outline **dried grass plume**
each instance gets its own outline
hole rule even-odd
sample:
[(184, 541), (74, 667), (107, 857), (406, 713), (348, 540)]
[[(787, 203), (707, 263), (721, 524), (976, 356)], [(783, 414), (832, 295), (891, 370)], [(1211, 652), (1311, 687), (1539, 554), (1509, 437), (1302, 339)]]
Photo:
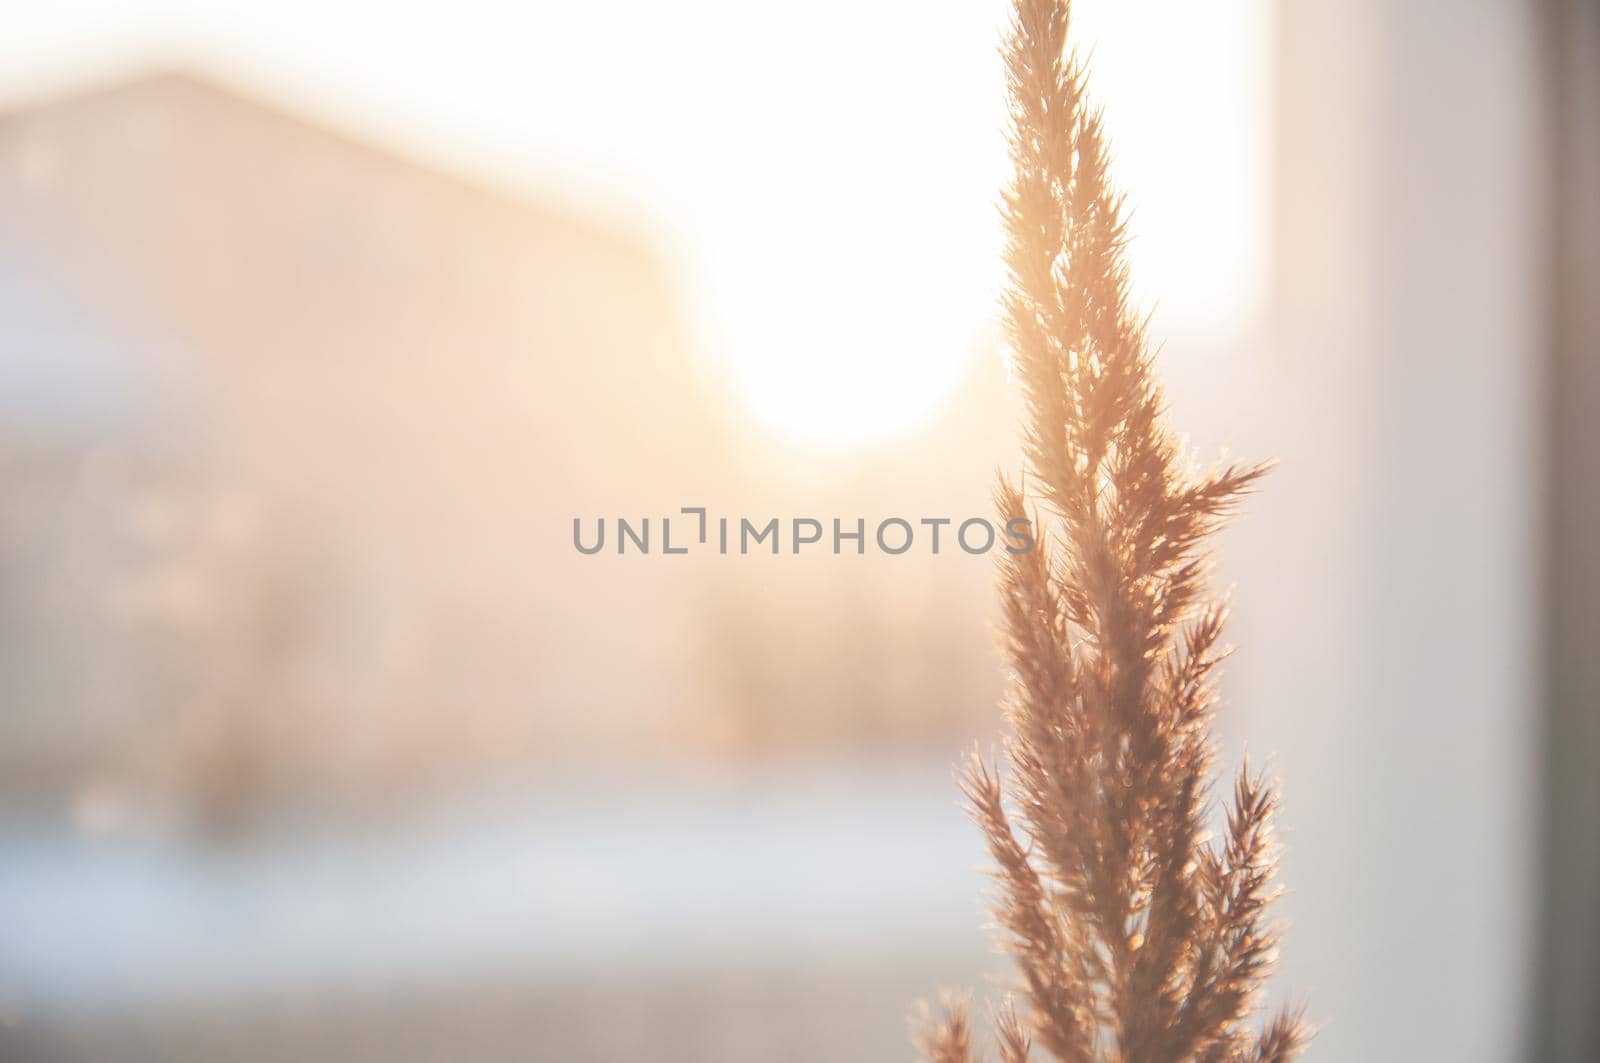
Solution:
[[(1025, 443), (1030, 492), (1002, 477), (996, 496), (1002, 520), (1028, 516), (1030, 501), (1044, 510), (1037, 549), (1007, 558), (1000, 578), (1011, 672), (1006, 780), (977, 757), (963, 781), (972, 814), (985, 834), (998, 884), (994, 914), (1021, 974), (1022, 1013), (1002, 1007), (995, 1022), (1002, 1063), (1021, 1063), (1039, 1053), (1070, 1063), (1287, 1063), (1308, 1039), (1298, 1013), (1285, 1011), (1257, 1030), (1251, 1022), (1277, 943), (1267, 915), (1276, 860), (1270, 833), (1276, 796), (1246, 765), (1237, 776), (1221, 838), (1208, 842), (1206, 824), (1214, 745), (1210, 727), (1224, 609), (1205, 598), (1205, 541), (1265, 470), (1260, 466), (1231, 466), (1192, 475), (1165, 429), (1143, 320), (1130, 305), (1122, 200), (1110, 185), (1100, 113), (1086, 102), (1083, 65), (1068, 53), (1068, 0), (1017, 0), (1006, 56), (1011, 105), (1014, 176), (1004, 200), (1010, 282), (1004, 309), (1026, 402)], [(923, 1023), (920, 1046), (934, 1063), (966, 1063), (974, 1057), (965, 1006), (951, 1004)]]

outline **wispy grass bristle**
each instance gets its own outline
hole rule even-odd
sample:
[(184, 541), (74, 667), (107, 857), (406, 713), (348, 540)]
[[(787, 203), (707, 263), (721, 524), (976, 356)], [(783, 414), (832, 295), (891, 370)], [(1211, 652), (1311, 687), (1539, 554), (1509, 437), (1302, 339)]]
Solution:
[[(1068, 0), (1017, 0), (1005, 53), (1011, 104), (1013, 179), (1003, 203), (1010, 280), (1003, 309), (1025, 403), (1025, 484), (1001, 478), (995, 497), (1002, 521), (1035, 515), (1037, 549), (1004, 558), (1000, 575), (1007, 653), (1013, 677), (1004, 770), (975, 755), (962, 785), (995, 865), (994, 916), (1018, 968), (1025, 1009), (1001, 1008), (994, 1024), (1003, 1063), (1027, 1061), (1036, 1048), (1070, 1063), (1285, 1063), (1299, 1055), (1309, 1035), (1298, 1012), (1282, 1010), (1257, 1033), (1251, 1025), (1275, 953), (1278, 938), (1268, 918), (1276, 860), (1271, 831), (1277, 797), (1261, 776), (1240, 769), (1219, 839), (1207, 841), (1207, 805), (1215, 750), (1211, 727), (1225, 608), (1206, 599), (1206, 542), (1266, 469), (1238, 464), (1194, 474), (1166, 429), (1143, 319), (1130, 304), (1123, 202), (1109, 181), (1102, 117), (1086, 100), (1084, 65), (1068, 52)], [(955, 1005), (924, 1026), (919, 1042), (929, 1061), (963, 1063), (973, 1057), (967, 1009)]]

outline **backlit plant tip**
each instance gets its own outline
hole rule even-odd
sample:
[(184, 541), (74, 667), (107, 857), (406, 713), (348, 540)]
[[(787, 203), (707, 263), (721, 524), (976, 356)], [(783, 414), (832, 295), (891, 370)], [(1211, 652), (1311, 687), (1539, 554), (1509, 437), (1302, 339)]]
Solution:
[[(1020, 975), (1016, 1009), (1006, 1000), (994, 1017), (999, 1058), (1006, 1063), (1046, 1057), (1076, 1063), (1282, 1063), (1299, 1055), (1309, 1035), (1297, 1011), (1256, 1019), (1277, 942), (1268, 914), (1277, 860), (1271, 833), (1277, 795), (1247, 764), (1237, 773), (1219, 838), (1206, 840), (1215, 744), (1211, 729), (1224, 609), (1205, 595), (1205, 544), (1265, 467), (1232, 465), (1195, 475), (1165, 427), (1143, 319), (1130, 304), (1123, 203), (1110, 184), (1100, 113), (1086, 101), (1084, 66), (1068, 52), (1069, 4), (1064, 0), (1018, 0), (1005, 52), (1011, 105), (1013, 178), (1004, 199), (1009, 279), (1004, 315), (1026, 406), (1023, 442), (1028, 474), (1021, 486), (1003, 477), (995, 493), (1001, 522), (1032, 518), (1038, 548), (999, 557), (1007, 657), (1013, 677), (1007, 712), (1011, 731), (998, 767), (973, 757), (963, 787), (995, 866), (994, 917)], [(920, 1023), (918, 1042), (929, 1061), (962, 1063), (975, 1058), (967, 1009), (955, 1002)]]

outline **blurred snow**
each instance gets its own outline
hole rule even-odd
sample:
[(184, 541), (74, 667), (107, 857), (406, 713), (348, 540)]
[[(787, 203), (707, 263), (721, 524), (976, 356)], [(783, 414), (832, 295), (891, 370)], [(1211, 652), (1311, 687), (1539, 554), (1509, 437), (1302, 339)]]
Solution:
[(477, 980), (581, 981), (616, 974), (666, 978), (736, 968), (944, 953), (978, 965), (987, 950), (979, 913), (979, 835), (963, 816), (947, 764), (861, 762), (716, 777), (577, 778), (533, 790), (490, 792), (390, 825), (275, 822), (257, 833), (220, 842), (159, 826), (90, 832), (50, 823), (10, 824), (0, 831), (0, 985), (26, 1009), (73, 1013), (244, 1001), (287, 991), (316, 994), (384, 988), (448, 987)]

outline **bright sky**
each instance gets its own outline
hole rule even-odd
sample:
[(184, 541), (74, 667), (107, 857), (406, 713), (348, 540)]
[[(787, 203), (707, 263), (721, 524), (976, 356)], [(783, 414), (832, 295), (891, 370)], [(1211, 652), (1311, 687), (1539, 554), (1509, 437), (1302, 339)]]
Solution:
[[(698, 340), (734, 377), (752, 412), (795, 440), (833, 444), (899, 431), (929, 413), (990, 333), (1000, 275), (996, 195), (1005, 175), (1003, 83), (997, 49), (1006, 3), (816, 0), (800, 5), (729, 0), (411, 4), (222, 0), (24, 0), (10, 5), (0, 43), (0, 101), (24, 99), (152, 64), (196, 66), (311, 115), (455, 169), (643, 224), (675, 257)], [(1269, 118), (1270, 0), (1078, 0), (1079, 40), (1094, 47), (1093, 88), (1106, 105), (1119, 176), (1133, 204), (1135, 278), (1141, 293), (1159, 294), (1158, 333), (1237, 333), (1256, 311), (1263, 283)]]

